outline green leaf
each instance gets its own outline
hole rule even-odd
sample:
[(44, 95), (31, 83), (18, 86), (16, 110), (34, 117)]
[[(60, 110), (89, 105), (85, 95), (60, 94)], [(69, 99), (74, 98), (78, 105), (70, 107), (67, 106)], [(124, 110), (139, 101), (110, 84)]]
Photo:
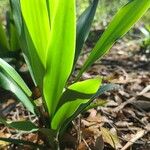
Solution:
[(19, 86), (20, 86), (25, 93), (29, 96), (33, 95), (32, 94), (32, 92), (31, 91), (23, 80), (13, 67), (12, 67), (6, 62), (2, 59), (0, 57), (0, 69), (5, 71), (7, 75), (11, 77), (18, 85)]
[(0, 122), (1, 122), (8, 127), (13, 128), (19, 130), (30, 132), (33, 132), (38, 130), (38, 127), (37, 129), (36, 125), (29, 121), (23, 121), (11, 122), (7, 121), (0, 116)]
[(35, 114), (35, 105), (32, 103), (30, 98), (29, 97), (31, 96), (31, 92), (30, 90), (22, 79), (16, 71), (11, 66), (1, 59), (0, 60), (0, 85), (1, 87), (14, 93), (15, 96), (25, 105), (28, 110), (34, 114)]
[(38, 0), (38, 3), (37, 0), (21, 0), (20, 2), (21, 6), (21, 10), (23, 17), (23, 19), (25, 23), (29, 34), (32, 40), (36, 50), (41, 62), (42, 62), (43, 66), (47, 65), (46, 64), (46, 58), (48, 45), (50, 37), (50, 30), (49, 17), (48, 13), (47, 4), (46, 0)]
[(7, 12), (7, 17), (6, 18), (7, 24), (6, 28), (7, 26), (7, 31), (8, 35), (10, 48), (8, 49), (11, 51), (19, 50), (20, 48), (18, 39), (17, 34), (17, 33), (14, 23), (11, 11), (9, 12)]
[(107, 103), (107, 101), (102, 99), (98, 99), (97, 101), (92, 103), (88, 106), (86, 107), (85, 111), (87, 111), (87, 110), (99, 107), (104, 107)]
[[(82, 103), (82, 105), (80, 105), (80, 107), (75, 111), (71, 117), (67, 119), (61, 127), (60, 131), (60, 135), (62, 135), (62, 132), (63, 134), (68, 124), (76, 117), (81, 113), (86, 110), (86, 109), (91, 103), (91, 102), (97, 98), (98, 98), (98, 96), (108, 91), (115, 90), (119, 88), (121, 86), (119, 86), (115, 84), (107, 84), (105, 85), (100, 86), (100, 87), (93, 96), (89, 98), (91, 99), (86, 102), (87, 103)], [(89, 87), (88, 85), (87, 87)]]
[(10, 40), (9, 38), (10, 46), (10, 50), (12, 51), (19, 50), (20, 49), (19, 42), (17, 38), (16, 30), (14, 26), (14, 24), (10, 24)]
[(33, 132), (38, 130), (38, 129), (32, 122), (28, 121), (19, 121), (15, 122), (9, 123), (9, 127), (14, 128), (18, 130), (27, 131)]
[(11, 9), (14, 21), (17, 31), (18, 32), (19, 38), (21, 38), (23, 27), (22, 29), (23, 25), (22, 18), (20, 7), (20, 0), (9, 0), (10, 2)]
[(47, 55), (47, 60), (46, 71), (44, 79), (44, 95), (49, 112), (50, 116), (53, 116), (60, 98), (65, 85), (68, 78), (71, 72), (73, 64), (74, 59), (75, 47), (75, 40), (76, 30), (75, 23), (76, 19), (75, 10), (75, 1), (73, 0), (54, 0), (49, 4), (53, 6), (53, 10), (50, 10), (50, 14), (52, 14), (51, 21), (51, 35), (50, 42)]
[[(35, 83), (36, 86), (37, 84), (42, 92), (43, 86), (43, 81), (45, 70), (44, 66), (42, 64), (34, 46), (31, 38), (27, 30), (26, 26), (24, 26), (25, 34), (24, 33), (25, 41), (21, 41), (22, 44), (23, 42), (25, 47), (23, 48), (25, 49), (23, 49), (26, 55), (24, 56), (27, 64), (28, 64), (31, 75)], [(26, 42), (25, 44), (24, 42)]]
[(94, 99), (98, 97), (100, 95), (105, 93), (106, 92), (114, 90), (117, 90), (121, 88), (120, 86), (116, 84), (110, 84), (112, 83), (108, 84), (105, 84), (101, 86), (97, 92), (93, 97)]
[(144, 14), (149, 8), (150, 6), (150, 1), (148, 0), (131, 0), (131, 1), (118, 11), (118, 12), (110, 23), (106, 30), (95, 46), (90, 55), (84, 64), (77, 77), (76, 80), (77, 81), (85, 70), (90, 66), (98, 59), (108, 52), (108, 51), (117, 40), (130, 30), (130, 29)]
[(81, 52), (83, 45), (87, 38), (90, 31), (91, 25), (95, 15), (96, 10), (98, 3), (99, 0), (94, 0), (93, 2), (79, 17), (77, 24), (77, 29), (76, 44), (76, 48), (75, 57), (74, 64), (75, 64)]
[(14, 22), (16, 27), (19, 39), (21, 49), (23, 50), (25, 60), (28, 65), (29, 70), (33, 80), (36, 86), (37, 84), (41, 90), (42, 89), (43, 83), (43, 78), (45, 70), (44, 67), (41, 62), (34, 44), (29, 33), (27, 28), (22, 19), (22, 16), (20, 8), (20, 0), (10, 0), (11, 7), (12, 9)]
[(81, 104), (87, 103), (91, 98), (97, 91), (101, 83), (101, 79), (89, 79), (89, 80), (78, 82), (68, 87), (68, 88), (64, 93), (61, 98), (60, 105), (57, 111), (52, 120), (51, 124), (51, 128), (55, 130), (61, 129), (60, 128), (68, 118), (69, 118), (74, 114)]
[(6, 51), (10, 48), (9, 47), (7, 36), (2, 24), (1, 23), (0, 21), (0, 51)]
[(28, 110), (34, 114), (35, 114), (34, 107), (34, 106), (30, 99), (24, 92), (16, 83), (16, 82), (12, 80), (9, 76), (8, 77), (4, 71), (3, 73), (1, 69), (0, 71), (0, 86), (5, 89), (11, 91), (23, 104)]
[(40, 148), (41, 150), (45, 148), (44, 147), (43, 145), (39, 145), (39, 144), (28, 141), (18, 139), (6, 138), (1, 138), (0, 136), (0, 140), (3, 141), (11, 143), (18, 145), (28, 145), (35, 148)]

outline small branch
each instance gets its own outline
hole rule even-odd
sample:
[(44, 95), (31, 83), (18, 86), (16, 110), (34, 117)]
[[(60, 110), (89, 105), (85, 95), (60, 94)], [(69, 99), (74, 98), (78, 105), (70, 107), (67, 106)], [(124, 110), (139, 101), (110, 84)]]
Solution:
[(120, 150), (126, 150), (132, 145), (139, 139), (143, 137), (147, 132), (146, 130), (142, 130), (138, 131), (130, 141), (125, 144), (125, 146)]

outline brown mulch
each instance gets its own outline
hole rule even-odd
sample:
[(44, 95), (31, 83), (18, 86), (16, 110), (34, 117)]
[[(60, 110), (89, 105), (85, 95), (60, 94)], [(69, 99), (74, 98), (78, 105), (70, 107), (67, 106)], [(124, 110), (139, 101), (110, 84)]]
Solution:
[[(62, 149), (92, 150), (111, 150), (115, 149), (120, 150), (126, 150), (130, 149), (135, 150), (149, 150), (150, 148), (150, 102), (150, 59), (148, 54), (143, 53), (138, 42), (134, 41), (131, 37), (131, 40), (127, 37), (118, 41), (112, 49), (111, 52), (100, 61), (97, 61), (88, 72), (83, 74), (82, 78), (84, 79), (93, 77), (98, 76), (102, 76), (104, 83), (112, 83), (119, 84), (121, 88), (116, 91), (108, 92), (100, 96), (95, 102), (105, 101), (105, 106), (101, 106), (94, 108), (79, 116), (74, 120), (72, 125), (67, 133), (65, 134), (61, 144)], [(0, 113), (12, 120), (16, 121), (19, 120), (26, 120), (28, 119), (35, 123), (38, 121), (34, 116), (27, 112), (23, 106), (19, 104), (14, 101), (15, 98), (8, 92), (1, 89), (0, 94), (4, 102), (0, 104)], [(37, 134), (35, 133), (30, 133), (26, 134), (22, 132), (7, 128), (1, 125), (0, 128), (0, 137), (8, 137), (22, 139), (35, 142), (42, 143)], [(88, 52), (92, 46), (93, 41), (90, 41), (85, 48), (86, 50), (82, 55), (81, 59), (78, 63), (77, 70), (80, 68), (83, 63), (83, 61), (87, 58)], [(31, 149), (33, 148), (26, 147), (22, 148), (22, 147), (17, 148), (16, 146), (0, 141), (0, 149)]]
[[(99, 75), (103, 76), (105, 83), (109, 82), (121, 85), (121, 87), (118, 91), (110, 92), (100, 97), (100, 101), (102, 99), (107, 101), (106, 107), (100, 107), (96, 109), (90, 110), (88, 118), (81, 117), (82, 139), (79, 145), (78, 149), (91, 149), (89, 148), (91, 145), (92, 149), (100, 149), (100, 144), (96, 146), (97, 138), (102, 137), (104, 142), (104, 149), (118, 149), (125, 150), (131, 148), (134, 150), (150, 150), (150, 133), (149, 135), (150, 127), (150, 59), (149, 54), (144, 54), (138, 42), (125, 38), (115, 44), (110, 53), (106, 56), (100, 61), (96, 62), (88, 72), (83, 74), (83, 78), (95, 77)], [(85, 130), (93, 133), (89, 134), (94, 136), (95, 142), (95, 147), (93, 148), (92, 140), (88, 144), (88, 138), (84, 138), (84, 134)], [(106, 136), (107, 132), (104, 135), (102, 127), (106, 129), (112, 134), (116, 136), (119, 140), (115, 140), (111, 137), (109, 141), (108, 135)], [(82, 64), (82, 59), (87, 57), (86, 51), (79, 63), (79, 69)], [(102, 139), (98, 142), (102, 144)]]

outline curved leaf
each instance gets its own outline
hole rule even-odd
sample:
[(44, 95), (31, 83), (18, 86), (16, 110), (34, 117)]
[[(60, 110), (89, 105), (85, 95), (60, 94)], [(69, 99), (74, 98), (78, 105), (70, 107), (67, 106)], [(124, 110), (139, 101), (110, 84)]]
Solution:
[(105, 93), (106, 92), (114, 90), (119, 90), (117, 89), (122, 88), (120, 86), (116, 84), (110, 84), (112, 83), (108, 84), (103, 84), (99, 89), (97, 92), (93, 97), (94, 99), (98, 97), (100, 95)]
[(94, 0), (92, 4), (82, 13), (77, 22), (77, 29), (76, 44), (75, 58), (74, 63), (75, 64), (81, 52), (83, 45), (87, 38), (90, 31), (91, 25), (95, 15), (96, 10), (98, 3), (99, 0)]
[(121, 86), (119, 86), (115, 84), (108, 84), (104, 85), (100, 86), (100, 87), (96, 92), (87, 102), (88, 103), (82, 103), (78, 108), (73, 114), (71, 117), (66, 120), (65, 121), (61, 127), (60, 131), (60, 135), (64, 132), (68, 124), (76, 117), (81, 113), (90, 105), (93, 100), (94, 100), (100, 95), (108, 91), (115, 90), (119, 88)]
[(36, 124), (35, 126), (32, 122), (28, 121), (16, 121), (18, 122), (13, 122), (9, 123), (9, 127), (14, 128), (18, 130), (26, 131), (35, 132), (33, 131), (38, 131), (38, 127), (37, 129)]
[(53, 118), (51, 124), (51, 128), (55, 130), (57, 130), (61, 127), (64, 122), (74, 114), (81, 104), (87, 103), (91, 98), (97, 91), (101, 83), (101, 79), (89, 79), (89, 80), (78, 82), (68, 87), (68, 88), (64, 93), (62, 96), (60, 103), (62, 103)]
[(30, 90), (22, 79), (19, 75), (15, 70), (14, 68), (13, 68), (3, 60), (1, 58), (0, 61), (0, 85), (1, 87), (14, 93), (15, 96), (25, 105), (28, 110), (34, 114), (35, 114), (35, 105), (32, 103), (30, 98), (29, 98), (31, 95), (32, 94)]
[(120, 149), (122, 147), (118, 136), (116, 133), (110, 133), (112, 132), (108, 129), (103, 127), (100, 128), (102, 136), (105, 142), (109, 144), (115, 149)]
[(75, 0), (56, 0), (54, 1), (49, 1), (52, 3), (49, 3), (53, 6), (53, 10), (54, 11), (50, 10), (50, 15), (51, 13), (53, 14), (53, 18), (51, 18), (51, 35), (50, 42), (47, 55), (47, 60), (46, 71), (44, 79), (44, 95), (48, 108), (50, 116), (51, 115), (53, 115), (55, 111), (61, 95), (67, 80), (71, 72), (73, 64), (74, 59), (75, 47), (75, 36), (76, 32), (75, 21), (76, 21), (75, 14)]
[(25, 93), (30, 97), (32, 93), (31, 91), (23, 80), (13, 67), (12, 67), (2, 59), (0, 57), (0, 70), (4, 70), (7, 74), (9, 76), (19, 85), (17, 86), (20, 86)]
[(33, 132), (38, 130), (38, 127), (37, 129), (36, 125), (29, 121), (24, 121), (10, 122), (7, 121), (0, 116), (0, 122), (7, 126), (8, 127), (13, 128), (19, 130), (30, 132)]
[(122, 8), (118, 12), (110, 23), (106, 30), (95, 46), (90, 55), (84, 64), (77, 77), (76, 80), (77, 81), (85, 70), (90, 66), (98, 59), (108, 52), (108, 51), (112, 46), (118, 38), (122, 37), (125, 33), (127, 33), (132, 26), (139, 20), (150, 7), (150, 1), (148, 0), (132, 0)]
[(13, 80), (5, 73), (7, 72), (2, 72), (2, 70), (0, 70), (0, 86), (5, 89), (11, 91), (23, 104), (28, 110), (34, 114), (35, 114), (34, 106), (30, 99), (24, 92), (17, 84), (14, 80)]
[(35, 143), (28, 141), (18, 139), (6, 138), (1, 138), (0, 136), (0, 140), (3, 141), (16, 144), (17, 145), (28, 145), (32, 147), (37, 148), (44, 149), (44, 146), (43, 145), (39, 145), (36, 143)]

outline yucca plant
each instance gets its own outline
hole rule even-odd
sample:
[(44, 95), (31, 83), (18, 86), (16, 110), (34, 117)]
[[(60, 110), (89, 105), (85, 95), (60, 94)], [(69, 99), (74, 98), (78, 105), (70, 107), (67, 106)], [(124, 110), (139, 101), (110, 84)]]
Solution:
[[(58, 141), (65, 131), (69, 123), (79, 114), (97, 97), (104, 92), (113, 89), (116, 85), (101, 85), (101, 78), (99, 77), (92, 79), (88, 79), (84, 81), (78, 81), (84, 72), (97, 60), (107, 53), (117, 39), (123, 36), (133, 25), (150, 7), (150, 0), (133, 0), (131, 1), (119, 10), (91, 52), (75, 79), (69, 82), (69, 78), (73, 72), (76, 63), (81, 52), (81, 50), (90, 30), (91, 24), (94, 17), (98, 2), (98, 0), (94, 0), (92, 4), (83, 12), (76, 22), (75, 0), (10, 0), (11, 6), (20, 44), (27, 64), (33, 80), (36, 86), (40, 89), (43, 102), (44, 110), (48, 115), (44, 120), (44, 113), (39, 111), (35, 101), (31, 101), (31, 92), (19, 75), (14, 69), (1, 59), (0, 60), (0, 82), (2, 87), (13, 92), (16, 96), (26, 107), (29, 111), (39, 117), (43, 118), (43, 127), (39, 127), (31, 122), (27, 121), (9, 122), (1, 117), (1, 122), (10, 127), (29, 132), (34, 131), (38, 131), (45, 135), (53, 149), (58, 149), (59, 147)], [(19, 140), (0, 138), (0, 140), (10, 141), (11, 142), (28, 144), (37, 147), (34, 143)]]

